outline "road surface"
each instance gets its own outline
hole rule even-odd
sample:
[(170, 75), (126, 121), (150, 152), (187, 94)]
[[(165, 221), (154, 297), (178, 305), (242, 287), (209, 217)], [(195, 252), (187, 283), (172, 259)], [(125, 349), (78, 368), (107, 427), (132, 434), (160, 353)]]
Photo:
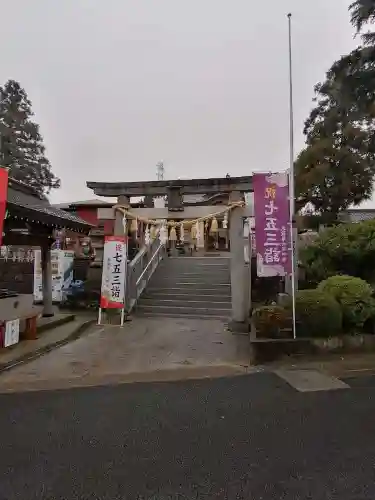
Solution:
[(255, 499), (260, 500), (295, 499), (366, 500), (375, 498), (374, 466), (375, 462), (375, 384), (372, 377), (349, 381), (346, 389), (314, 392), (299, 392), (274, 373), (256, 373), (237, 377), (160, 383), (142, 383), (47, 391), (0, 394), (1, 483), (0, 500), (119, 499), (190, 499)]

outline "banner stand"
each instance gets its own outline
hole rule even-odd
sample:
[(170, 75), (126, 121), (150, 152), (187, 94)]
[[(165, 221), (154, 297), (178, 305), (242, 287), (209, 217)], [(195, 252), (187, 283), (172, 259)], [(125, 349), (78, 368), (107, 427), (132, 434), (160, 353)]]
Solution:
[[(120, 322), (120, 326), (123, 327), (125, 322), (125, 310), (123, 307), (121, 310)], [(99, 307), (98, 314), (98, 319), (97, 324), (98, 326), (102, 325), (102, 308)], [(116, 325), (105, 325), (108, 326), (118, 326)]]
[(123, 327), (125, 318), (125, 294), (126, 272), (127, 248), (127, 238), (124, 236), (106, 236), (104, 244), (102, 275), (101, 292), (100, 302), (98, 312), (98, 325), (102, 325), (102, 310), (115, 309), (120, 310), (120, 326)]

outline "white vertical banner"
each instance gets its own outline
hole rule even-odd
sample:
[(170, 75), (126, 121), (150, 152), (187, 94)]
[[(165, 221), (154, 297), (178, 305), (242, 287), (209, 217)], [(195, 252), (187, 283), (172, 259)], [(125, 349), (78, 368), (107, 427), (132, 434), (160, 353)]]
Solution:
[(126, 255), (126, 236), (105, 236), (103, 263), (102, 276), (100, 309), (111, 309), (109, 308), (121, 309), (125, 309), (125, 293)]

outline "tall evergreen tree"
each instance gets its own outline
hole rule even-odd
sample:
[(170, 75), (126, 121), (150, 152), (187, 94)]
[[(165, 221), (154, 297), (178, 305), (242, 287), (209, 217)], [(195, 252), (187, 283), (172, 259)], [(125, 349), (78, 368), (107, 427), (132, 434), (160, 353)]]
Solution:
[[(349, 10), (351, 15), (351, 22), (354, 27), (359, 34), (365, 26), (375, 21), (375, 0), (356, 0), (349, 6)], [(365, 44), (369, 45), (373, 45), (375, 42), (375, 33), (370, 31), (366, 32), (367, 33), (362, 33), (361, 36)]]
[(325, 81), (315, 86), (315, 106), (305, 123), (306, 146), (296, 161), (296, 189), (298, 196), (298, 206), (302, 206), (307, 202), (312, 203), (317, 211), (334, 220), (340, 211), (352, 205), (357, 205), (372, 196), (375, 173), (375, 37), (371, 31), (363, 33), (364, 27), (375, 22), (375, 0), (357, 0), (350, 5), (351, 21), (357, 32), (361, 34), (364, 45), (358, 47), (349, 54), (342, 57), (332, 65), (326, 76)]
[(33, 114), (30, 101), (25, 90), (15, 80), (9, 80), (2, 89), (0, 86), (0, 164), (9, 168), (11, 177), (24, 182), (36, 189), (39, 194), (48, 194), (50, 190), (60, 187), (60, 180), (52, 173), (50, 163), (45, 154), (45, 149), (38, 125), (32, 120)]

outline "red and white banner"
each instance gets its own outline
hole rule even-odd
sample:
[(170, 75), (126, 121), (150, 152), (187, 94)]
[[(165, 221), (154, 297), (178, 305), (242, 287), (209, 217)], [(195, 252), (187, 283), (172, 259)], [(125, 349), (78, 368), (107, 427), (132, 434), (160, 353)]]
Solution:
[(0, 246), (2, 245), (4, 225), (4, 222), (6, 214), (7, 197), (8, 191), (8, 169), (0, 167)]
[(100, 308), (104, 309), (113, 308), (123, 309), (125, 306), (125, 286), (126, 272), (127, 250), (127, 242), (125, 236), (105, 236), (102, 277), (101, 292)]

